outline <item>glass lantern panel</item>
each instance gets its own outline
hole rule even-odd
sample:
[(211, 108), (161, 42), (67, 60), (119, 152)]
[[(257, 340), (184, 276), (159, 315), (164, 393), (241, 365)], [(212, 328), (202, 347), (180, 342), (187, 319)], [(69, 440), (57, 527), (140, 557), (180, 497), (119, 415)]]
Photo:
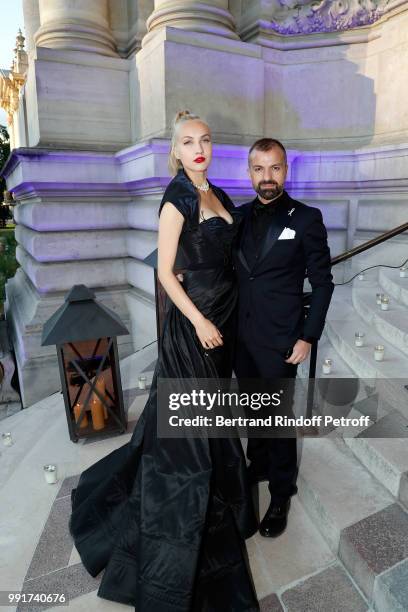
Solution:
[[(68, 343), (63, 346), (63, 358), (67, 384), (68, 395), (73, 419), (78, 423), (80, 414), (85, 411), (79, 424), (80, 431), (93, 430), (101, 430), (117, 424), (112, 414), (117, 403), (112, 371), (114, 367), (114, 357), (113, 346), (109, 348), (110, 338), (102, 338), (95, 340)], [(95, 381), (95, 388), (91, 392), (91, 384)]]

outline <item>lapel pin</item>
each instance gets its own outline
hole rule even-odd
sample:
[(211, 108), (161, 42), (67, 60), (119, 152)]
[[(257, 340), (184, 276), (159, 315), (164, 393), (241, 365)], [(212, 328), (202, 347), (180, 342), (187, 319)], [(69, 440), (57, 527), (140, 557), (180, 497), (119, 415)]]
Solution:
[(288, 213), (288, 214), (290, 217), (295, 210), (295, 208), (292, 208)]

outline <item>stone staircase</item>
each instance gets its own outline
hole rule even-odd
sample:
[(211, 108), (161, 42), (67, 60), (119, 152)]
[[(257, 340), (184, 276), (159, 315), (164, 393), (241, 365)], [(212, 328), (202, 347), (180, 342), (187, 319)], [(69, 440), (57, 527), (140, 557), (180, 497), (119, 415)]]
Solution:
[[(331, 378), (359, 378), (360, 389), (347, 416), (369, 415), (372, 424), (366, 428), (347, 428), (329, 432), (323, 437), (305, 437), (302, 441), (300, 469), (298, 478), (299, 500), (336, 558), (338, 575), (327, 581), (320, 580), (328, 568), (302, 580), (291, 589), (277, 593), (285, 609), (296, 610), (287, 604), (316, 589), (319, 583), (333, 605), (329, 590), (339, 593), (346, 583), (349, 591), (362, 596), (364, 603), (362, 609), (383, 612), (408, 612), (408, 386), (408, 326), (408, 278), (400, 278), (398, 269), (381, 268), (369, 271), (362, 280), (356, 279), (348, 285), (336, 287), (318, 352), (316, 376), (323, 377), (321, 367), (323, 359), (330, 357), (334, 363)], [(384, 293), (390, 297), (390, 309), (384, 312), (376, 302), (376, 293)], [(378, 343), (385, 346), (384, 362), (374, 361), (373, 349)], [(365, 332), (365, 346), (356, 348), (353, 337), (356, 331)], [(300, 378), (307, 378), (309, 365), (306, 361), (299, 369)], [(361, 601), (357, 598), (356, 603), (344, 610), (360, 609)]]
[[(407, 407), (408, 357), (404, 349), (404, 326), (408, 330), (404, 308), (408, 295), (408, 279), (399, 279), (398, 271), (382, 270), (350, 285), (336, 288), (318, 353), (317, 373), (320, 377), (322, 359), (333, 358), (332, 378), (354, 378), (361, 385), (348, 416), (369, 415), (373, 421), (370, 427), (327, 431), (323, 437), (299, 438), (300, 468), (298, 482), (299, 493), (293, 499), (286, 532), (276, 539), (266, 539), (257, 534), (247, 542), (249, 559), (262, 612), (408, 612), (408, 430)], [(70, 609), (80, 612), (92, 610), (118, 610), (121, 605), (102, 600), (95, 595), (100, 580), (89, 577), (80, 562), (66, 528), (70, 510), (69, 495), (81, 470), (127, 440), (147, 397), (147, 393), (133, 388), (140, 372), (145, 371), (150, 381), (155, 359), (155, 346), (121, 361), (123, 386), (129, 411), (129, 434), (116, 438), (73, 446), (67, 436), (61, 395), (57, 394), (24, 412), (10, 417), (6, 425), (17, 441), (13, 447), (3, 449), (0, 482), (8, 503), (3, 516), (5, 532), (13, 545), (6, 582), (16, 587), (51, 588), (57, 583), (70, 590)], [(54, 501), (53, 491), (43, 483), (39, 467), (50, 460), (57, 463), (62, 471), (62, 485)], [(381, 312), (375, 302), (375, 293), (381, 290), (391, 297), (389, 311)], [(261, 517), (267, 508), (269, 497), (266, 482), (259, 485)], [(386, 356), (383, 362), (374, 362), (372, 348), (377, 343), (385, 344)], [(366, 346), (359, 348), (354, 345), (355, 330), (366, 331)], [(305, 362), (299, 369), (299, 382), (304, 385), (309, 365)], [(21, 534), (16, 528), (16, 519), (20, 525), (28, 524)], [(40, 510), (31, 514), (34, 500)], [(23, 491), (22, 482), (33, 489)], [(389, 325), (396, 327), (392, 334)]]

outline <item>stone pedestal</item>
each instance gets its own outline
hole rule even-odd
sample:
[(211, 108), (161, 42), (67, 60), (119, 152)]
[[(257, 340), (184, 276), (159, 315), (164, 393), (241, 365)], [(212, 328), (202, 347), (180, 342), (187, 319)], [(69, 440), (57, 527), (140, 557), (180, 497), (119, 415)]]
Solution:
[(129, 60), (92, 53), (45, 48), (39, 46), (31, 57), (25, 91), (25, 110), (27, 118), (28, 146), (33, 147), (43, 146), (55, 149), (61, 148), (78, 149), (117, 150), (131, 144), (131, 126), (129, 102), (129, 73), (131, 66)]

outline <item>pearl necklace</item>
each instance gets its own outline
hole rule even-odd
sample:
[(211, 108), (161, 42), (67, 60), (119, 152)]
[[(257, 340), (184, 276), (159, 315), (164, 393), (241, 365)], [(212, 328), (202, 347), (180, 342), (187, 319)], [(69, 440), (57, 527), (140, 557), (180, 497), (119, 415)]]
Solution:
[(207, 179), (200, 185), (193, 183), (194, 187), (204, 192), (207, 192), (210, 188), (210, 186)]

